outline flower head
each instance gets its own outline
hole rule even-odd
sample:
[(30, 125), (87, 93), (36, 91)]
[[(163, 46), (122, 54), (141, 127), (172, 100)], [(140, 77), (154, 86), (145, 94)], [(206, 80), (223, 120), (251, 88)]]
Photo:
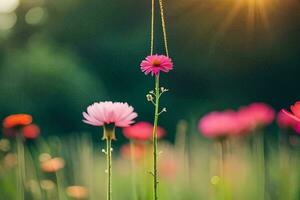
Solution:
[(213, 138), (217, 138), (226, 136), (230, 134), (233, 134), (240, 130), (238, 124), (236, 120), (236, 114), (234, 111), (228, 110), (227, 111), (219, 112), (213, 112), (209, 113), (202, 118), (200, 119), (198, 127), (199, 131), (206, 137)]
[(23, 136), (26, 138), (30, 139), (34, 139), (38, 137), (40, 133), (40, 129), (37, 125), (33, 124), (32, 124), (25, 126), (22, 130)]
[(3, 121), (3, 127), (6, 129), (13, 128), (21, 126), (29, 125), (32, 121), (32, 116), (27, 114), (14, 114), (6, 117)]
[(45, 172), (46, 172), (50, 173), (55, 172), (63, 168), (64, 168), (65, 164), (65, 162), (62, 158), (56, 157), (57, 158), (53, 158), (49, 160), (45, 161), (41, 163), (41, 169)]
[(133, 112), (134, 108), (126, 103), (116, 102), (107, 101), (103, 102), (95, 103), (87, 107), (87, 112), (83, 112), (84, 122), (91, 125), (98, 126), (102, 126), (112, 124), (117, 127), (127, 127), (134, 122), (133, 120), (137, 117), (137, 113)]
[(74, 199), (84, 199), (88, 198), (88, 191), (86, 187), (82, 186), (69, 186), (66, 190), (68, 196)]
[(300, 122), (300, 101), (297, 101), (295, 104), (290, 106), (290, 108), (291, 112), (288, 111), (284, 109), (282, 109), (282, 111), (286, 116), (287, 117), (291, 119), (292, 120)]
[(289, 116), (292, 114), (290, 114), (285, 110), (283, 109), (278, 113), (277, 118), (277, 122), (279, 126), (279, 127), (284, 128), (291, 128), (293, 129), (297, 127), (300, 123), (300, 121), (295, 118), (294, 116)]
[[(129, 139), (140, 140), (149, 140), (152, 138), (153, 130), (153, 125), (147, 122), (139, 122), (134, 125), (123, 129), (124, 136)], [(165, 131), (163, 128), (159, 127), (157, 127), (157, 138), (160, 138), (164, 136), (165, 135)]]
[(168, 57), (164, 55), (151, 55), (144, 58), (146, 59), (142, 61), (140, 65), (142, 72), (144, 72), (147, 76), (150, 72), (152, 76), (155, 75), (155, 76), (159, 74), (160, 71), (166, 72), (166, 73), (173, 69), (173, 65), (172, 60)]
[(247, 132), (252, 131), (260, 127), (263, 127), (269, 125), (274, 120), (275, 116), (275, 112), (272, 107), (264, 103), (253, 103), (245, 107), (241, 107), (238, 111), (238, 120), (242, 127), (244, 132)]

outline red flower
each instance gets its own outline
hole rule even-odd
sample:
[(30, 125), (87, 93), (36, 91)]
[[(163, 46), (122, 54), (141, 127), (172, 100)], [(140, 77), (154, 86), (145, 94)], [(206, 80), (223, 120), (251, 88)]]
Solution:
[(34, 124), (32, 124), (25, 126), (22, 130), (23, 136), (26, 138), (30, 139), (34, 139), (38, 137), (40, 133), (40, 130), (38, 126)]
[[(152, 138), (153, 130), (153, 125), (147, 122), (139, 122), (132, 126), (124, 128), (123, 131), (125, 137), (129, 139), (140, 140), (149, 140)], [(164, 136), (165, 135), (165, 131), (163, 128), (159, 127), (157, 127), (157, 138), (160, 138)]]
[(277, 117), (277, 122), (279, 126), (279, 127), (286, 128), (293, 128), (298, 124), (300, 123), (300, 122), (295, 119), (293, 118), (295, 117), (290, 117), (288, 113), (285, 112), (288, 112), (282, 109), (278, 114)]
[(32, 116), (27, 114), (14, 114), (6, 117), (3, 121), (3, 126), (5, 129), (18, 127), (19, 126), (23, 126), (28, 125), (32, 123)]
[(295, 104), (290, 106), (290, 108), (291, 112), (288, 111), (284, 109), (282, 109), (282, 111), (286, 116), (287, 117), (291, 119), (292, 120), (300, 122), (300, 101), (297, 101)]

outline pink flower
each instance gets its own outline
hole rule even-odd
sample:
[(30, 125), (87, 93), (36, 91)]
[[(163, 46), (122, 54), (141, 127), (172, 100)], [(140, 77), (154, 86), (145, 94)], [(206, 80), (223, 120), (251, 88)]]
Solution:
[(297, 134), (300, 134), (300, 123), (296, 124), (298, 125), (295, 125), (294, 129)]
[(146, 57), (145, 60), (142, 61), (140, 65), (142, 72), (144, 72), (147, 76), (150, 72), (152, 76), (155, 75), (155, 76), (159, 74), (160, 71), (166, 72), (166, 73), (173, 69), (173, 65), (172, 60), (168, 57), (164, 55), (159, 55), (155, 54), (157, 55), (151, 55)]
[(133, 119), (137, 117), (137, 113), (133, 112), (134, 108), (126, 103), (116, 102), (106, 101), (104, 102), (95, 103), (87, 107), (87, 112), (83, 112), (84, 122), (91, 125), (97, 126), (101, 126), (105, 125), (112, 124), (117, 127), (126, 127), (133, 123), (134, 123)]
[[(153, 125), (147, 122), (139, 122), (132, 126), (124, 128), (123, 131), (125, 137), (129, 139), (142, 140), (148, 140), (152, 138), (153, 130)], [(163, 128), (159, 127), (157, 127), (157, 138), (160, 138), (165, 135), (165, 131)]]
[(295, 104), (290, 106), (290, 108), (291, 112), (288, 111), (284, 109), (282, 109), (282, 111), (286, 116), (287, 117), (291, 119), (292, 120), (300, 122), (300, 101), (297, 101)]
[(206, 137), (213, 138), (222, 137), (226, 136), (230, 134), (236, 134), (239, 130), (240, 129), (236, 119), (236, 114), (234, 111), (228, 110), (227, 111), (221, 112), (213, 112), (209, 113), (202, 118), (201, 119), (198, 126), (199, 131)]
[(42, 171), (49, 173), (55, 172), (63, 168), (64, 168), (65, 164), (65, 163), (64, 159), (63, 159), (59, 157), (55, 157), (57, 158), (53, 158), (44, 162), (43, 162), (40, 164)]
[(252, 131), (260, 127), (263, 127), (269, 125), (274, 120), (275, 116), (275, 112), (272, 107), (264, 103), (253, 103), (248, 106), (240, 108), (238, 112), (238, 119), (241, 126), (244, 132), (247, 132)]
[(291, 123), (292, 128), (299, 134), (300, 134), (300, 101), (297, 101), (294, 105), (290, 106), (290, 108), (291, 112), (288, 111), (284, 109), (281, 110), (282, 115), (284, 116), (286, 120)]
[[(299, 120), (295, 119), (295, 117), (291, 114), (286, 111), (286, 110), (283, 109), (278, 113), (277, 118), (277, 122), (280, 127), (285, 128), (294, 128), (299, 124), (300, 124)], [(290, 116), (291, 115), (293, 116)]]
[(145, 156), (146, 152), (146, 148), (143, 144), (139, 143), (133, 143), (132, 146), (130, 144), (126, 144), (121, 147), (120, 152), (122, 157), (129, 160), (132, 159), (136, 161), (140, 160)]

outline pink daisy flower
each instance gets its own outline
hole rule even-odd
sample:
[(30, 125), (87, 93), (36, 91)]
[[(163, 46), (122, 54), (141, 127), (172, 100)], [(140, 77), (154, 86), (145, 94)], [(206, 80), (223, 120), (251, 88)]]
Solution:
[(166, 72), (166, 73), (173, 69), (173, 65), (172, 60), (168, 57), (164, 55), (159, 55), (155, 54), (157, 55), (151, 55), (146, 57), (145, 60), (142, 61), (140, 65), (142, 72), (144, 72), (147, 76), (150, 72), (152, 76), (155, 75), (155, 76), (159, 74), (160, 71)]
[(102, 126), (111, 124), (117, 127), (127, 127), (134, 122), (133, 120), (137, 117), (137, 113), (134, 112), (134, 108), (126, 103), (116, 102), (106, 101), (104, 102), (95, 103), (87, 107), (87, 112), (83, 112), (83, 118), (84, 116), (83, 122), (87, 123), (88, 124), (96, 126)]

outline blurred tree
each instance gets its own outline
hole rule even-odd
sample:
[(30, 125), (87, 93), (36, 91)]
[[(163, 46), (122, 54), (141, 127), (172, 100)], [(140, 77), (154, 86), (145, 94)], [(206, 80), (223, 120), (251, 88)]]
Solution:
[(81, 123), (81, 113), (86, 106), (96, 100), (104, 99), (106, 92), (102, 86), (101, 82), (92, 71), (87, 70), (87, 64), (80, 59), (75, 53), (66, 48), (61, 48), (53, 42), (37, 37), (32, 37), (25, 49), (19, 50), (12, 50), (6, 54), (4, 63), (0, 70), (0, 91), (4, 91), (0, 98), (1, 112), (1, 116), (12, 113), (26, 112), (33, 115), (38, 124), (44, 125), (48, 131), (73, 131), (77, 130)]

